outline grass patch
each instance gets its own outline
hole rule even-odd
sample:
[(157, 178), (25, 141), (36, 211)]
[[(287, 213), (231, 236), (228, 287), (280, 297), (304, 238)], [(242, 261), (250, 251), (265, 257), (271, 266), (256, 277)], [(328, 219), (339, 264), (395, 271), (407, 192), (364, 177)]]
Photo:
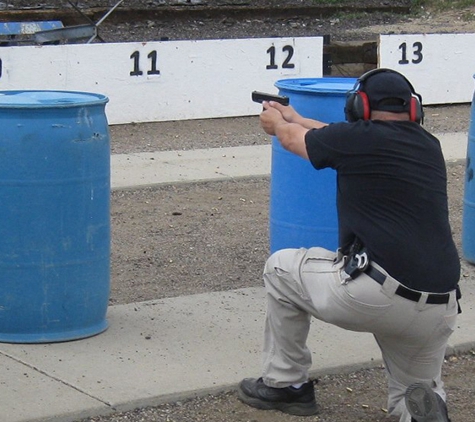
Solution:
[(452, 9), (462, 9), (471, 7), (475, 5), (475, 0), (414, 0), (412, 4), (415, 8), (424, 7), (428, 7), (440, 11)]
[(475, 21), (475, 13), (467, 11), (462, 14), (461, 19), (466, 22), (470, 22)]

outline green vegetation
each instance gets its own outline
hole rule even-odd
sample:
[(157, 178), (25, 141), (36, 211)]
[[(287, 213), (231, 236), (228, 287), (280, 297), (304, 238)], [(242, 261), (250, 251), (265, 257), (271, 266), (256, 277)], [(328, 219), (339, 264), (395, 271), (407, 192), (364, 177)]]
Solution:
[(461, 9), (473, 6), (475, 6), (475, 0), (413, 0), (413, 7), (428, 7), (433, 8), (436, 10)]
[(467, 12), (463, 14), (462, 13), (461, 19), (466, 22), (473, 21), (475, 20), (475, 14), (472, 12)]
[[(432, 10), (437, 12), (456, 9), (460, 10), (463, 9), (468, 9), (462, 16), (463, 21), (468, 21), (475, 20), (475, 15), (473, 9), (475, 6), (475, 0), (411, 0), (411, 9), (413, 13), (417, 14), (421, 12)], [(342, 5), (355, 2), (355, 0), (313, 0), (314, 4), (325, 5)], [(341, 19), (349, 19), (356, 17), (343, 14), (337, 17)]]
[[(428, 8), (432, 8), (437, 10), (460, 9), (475, 6), (475, 0), (411, 0), (411, 6), (416, 9), (421, 7)], [(355, 0), (313, 0), (315, 4), (328, 5), (336, 5), (340, 4), (351, 3)]]
[[(460, 9), (467, 8), (475, 5), (475, 0), (412, 0), (411, 5), (415, 10), (422, 7), (427, 8), (432, 8), (437, 10)], [(335, 5), (356, 2), (353, 0), (313, 0), (314, 3), (324, 5)]]
[(475, 9), (475, 0), (412, 0), (412, 11), (416, 14), (420, 12), (433, 10), (432, 11), (438, 12), (457, 9), (458, 10), (468, 9), (460, 16), (463, 21), (471, 21), (475, 20), (474, 7)]

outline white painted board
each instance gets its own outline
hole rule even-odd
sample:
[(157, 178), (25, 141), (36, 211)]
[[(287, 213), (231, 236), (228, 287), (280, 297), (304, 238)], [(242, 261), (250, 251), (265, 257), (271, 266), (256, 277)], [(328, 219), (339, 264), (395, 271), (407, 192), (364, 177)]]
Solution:
[(388, 68), (399, 71), (409, 79), (417, 92), (421, 94), (424, 105), (435, 104), (460, 103), (471, 102), (474, 90), (473, 76), (475, 72), (475, 34), (402, 34), (400, 35), (380, 35), (378, 49), (379, 67)]
[(277, 93), (274, 83), (281, 78), (322, 77), (323, 37), (298, 37), (289, 38), (235, 39), (187, 41), (162, 41), (158, 42), (5, 47), (0, 48), (1, 73), (0, 78), (0, 90), (19, 90), (42, 89), (83, 91), (105, 94), (111, 99), (106, 109), (110, 124), (254, 115), (260, 113), (261, 105), (251, 102), (251, 90)]

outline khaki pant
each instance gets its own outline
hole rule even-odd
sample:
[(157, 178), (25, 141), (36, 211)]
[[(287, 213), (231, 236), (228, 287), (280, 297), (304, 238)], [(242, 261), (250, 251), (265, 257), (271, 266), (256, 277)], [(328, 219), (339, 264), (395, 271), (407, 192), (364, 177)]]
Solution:
[[(388, 276), (383, 286), (364, 273), (354, 280), (345, 281), (344, 261), (336, 262), (336, 254), (323, 248), (287, 249), (278, 251), (269, 258), (265, 266), (264, 275), (268, 304), (265, 331), (263, 363), (263, 376), (266, 386), (283, 387), (308, 380), (308, 371), (311, 366), (311, 354), (306, 345), (312, 315), (318, 319), (349, 330), (373, 333), (381, 350), (388, 376), (388, 410), (391, 415), (400, 416), (400, 422), (409, 422), (410, 418), (404, 403), (404, 393), (409, 385), (418, 381), (428, 382), (439, 395), (445, 400), (441, 371), (448, 339), (452, 333), (456, 322), (457, 312), (456, 293), (451, 291), (449, 304), (426, 304), (427, 294), (423, 294), (419, 302), (411, 301), (394, 294), (400, 282)], [(376, 264), (371, 264), (384, 273), (388, 274)]]

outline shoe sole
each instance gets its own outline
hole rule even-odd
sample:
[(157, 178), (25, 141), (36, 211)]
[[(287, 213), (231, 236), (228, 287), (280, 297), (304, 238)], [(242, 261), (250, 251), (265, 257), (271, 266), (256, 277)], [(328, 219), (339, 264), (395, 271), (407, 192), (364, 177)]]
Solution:
[(238, 387), (238, 396), (241, 401), (255, 408), (262, 410), (278, 410), (284, 413), (292, 415), (301, 416), (309, 416), (314, 415), (319, 411), (317, 406), (316, 401), (308, 403), (296, 403), (274, 402), (264, 401), (257, 398), (251, 397), (247, 395)]
[(407, 390), (405, 396), (405, 400), (407, 408), (412, 418), (419, 422), (447, 422), (446, 417), (440, 413), (439, 405), (436, 394), (429, 386), (423, 383), (417, 383), (410, 386)]

